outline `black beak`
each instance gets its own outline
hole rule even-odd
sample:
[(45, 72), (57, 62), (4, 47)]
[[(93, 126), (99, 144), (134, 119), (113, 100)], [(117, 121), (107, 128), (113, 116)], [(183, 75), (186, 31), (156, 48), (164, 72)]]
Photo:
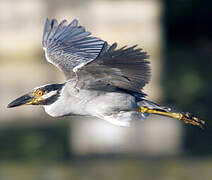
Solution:
[(28, 94), (24, 95), (16, 99), (10, 103), (8, 104), (7, 108), (10, 108), (15, 107), (29, 103), (33, 100), (33, 97)]

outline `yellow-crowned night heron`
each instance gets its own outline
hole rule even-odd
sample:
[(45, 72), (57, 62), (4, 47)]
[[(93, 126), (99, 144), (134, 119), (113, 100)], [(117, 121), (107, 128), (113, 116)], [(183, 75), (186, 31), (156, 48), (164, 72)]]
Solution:
[(64, 19), (59, 25), (55, 19), (50, 21), (47, 19), (45, 24), (42, 43), (46, 58), (50, 62), (60, 69), (65, 75), (67, 79), (66, 83), (56, 84), (48, 84), (35, 88), (29, 93), (16, 99), (8, 105), (9, 108), (24, 105), (43, 105), (45, 110), (50, 116), (57, 117), (65, 116), (74, 114), (94, 116), (120, 126), (130, 126), (130, 122), (134, 119), (144, 119), (150, 114), (156, 114), (170, 117), (181, 120), (187, 123), (193, 124), (202, 127), (204, 121), (200, 120), (189, 113), (182, 113), (172, 112), (170, 108), (165, 107), (144, 99), (146, 95), (142, 92), (142, 88), (150, 81), (150, 68), (147, 53), (143, 51), (135, 46), (129, 47), (124, 46), (118, 50), (116, 42), (110, 46), (107, 42), (96, 37), (90, 36), (90, 32), (87, 32), (84, 27), (78, 25), (78, 20), (73, 20), (69, 25)]

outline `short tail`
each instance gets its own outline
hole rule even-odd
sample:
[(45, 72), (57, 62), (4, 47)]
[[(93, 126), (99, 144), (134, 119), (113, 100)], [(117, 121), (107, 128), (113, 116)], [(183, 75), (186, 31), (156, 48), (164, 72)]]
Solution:
[(192, 115), (190, 114), (192, 113), (173, 112), (170, 110), (172, 109), (164, 106), (162, 106), (147, 100), (143, 100), (137, 103), (140, 109), (136, 110), (140, 112), (143, 114), (153, 114), (160, 115), (173, 118), (175, 119), (182, 120), (186, 123), (199, 126), (199, 127), (203, 128), (205, 124), (205, 121), (201, 120), (198, 118)]

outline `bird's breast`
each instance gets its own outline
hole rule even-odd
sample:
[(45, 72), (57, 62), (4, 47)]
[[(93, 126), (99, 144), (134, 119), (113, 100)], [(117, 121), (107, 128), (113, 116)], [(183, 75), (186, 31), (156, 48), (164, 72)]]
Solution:
[(59, 99), (52, 104), (48, 105), (45, 105), (44, 108), (46, 113), (53, 117), (60, 117), (73, 114), (78, 115), (89, 115), (86, 109), (87, 104), (92, 97), (87, 94), (83, 93), (73, 93), (73, 95), (69, 93), (68, 93), (60, 96)]

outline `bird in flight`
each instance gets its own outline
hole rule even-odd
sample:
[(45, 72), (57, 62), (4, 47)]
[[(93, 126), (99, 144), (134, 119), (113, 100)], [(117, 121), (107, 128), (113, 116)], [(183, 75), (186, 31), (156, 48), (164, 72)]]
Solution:
[(204, 121), (188, 113), (174, 112), (169, 108), (155, 103), (145, 99), (146, 95), (142, 90), (145, 85), (150, 81), (150, 67), (148, 59), (148, 54), (136, 46), (117, 48), (117, 43), (110, 45), (105, 41), (99, 38), (91, 36), (90, 32), (86, 31), (84, 27), (78, 25), (78, 21), (74, 20), (68, 24), (66, 20), (64, 20), (58, 24), (57, 19), (52, 19), (51, 21), (47, 18), (45, 23), (42, 43), (47, 61), (53, 64), (63, 72), (66, 78), (66, 82), (59, 84), (49, 84), (34, 88), (32, 91), (20, 97), (8, 104), (8, 108), (24, 105), (42, 105), (49, 116), (58, 117), (73, 115), (93, 116), (105, 120), (115, 125), (129, 127), (132, 120), (142, 120), (151, 114), (166, 116), (183, 121), (187, 123), (203, 127)]

